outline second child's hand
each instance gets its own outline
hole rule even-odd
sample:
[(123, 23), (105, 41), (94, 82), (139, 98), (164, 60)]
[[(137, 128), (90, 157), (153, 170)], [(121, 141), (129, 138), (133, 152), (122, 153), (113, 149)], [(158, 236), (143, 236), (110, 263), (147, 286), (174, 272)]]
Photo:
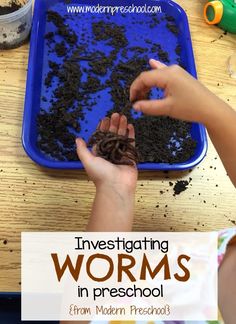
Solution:
[[(135, 102), (133, 106), (136, 111), (142, 111), (144, 114), (157, 116), (160, 115), (164, 115), (179, 119), (198, 122), (206, 124), (210, 118), (214, 108), (215, 100), (218, 98), (199, 82), (183, 69), (177, 65), (167, 66), (160, 62), (152, 59), (149, 63), (152, 68), (152, 70), (140, 74), (132, 84), (130, 90), (130, 98), (131, 102)], [(164, 89), (164, 98), (155, 100), (144, 100), (148, 92), (154, 87)]]
[[(175, 65), (169, 67), (155, 60), (150, 60), (150, 64), (153, 70), (141, 73), (133, 83), (130, 89), (130, 101), (135, 103), (133, 106), (136, 111), (142, 111), (144, 114), (156, 116), (166, 116), (192, 122), (198, 122), (204, 124), (232, 182), (236, 187), (236, 112), (227, 104), (211, 92), (203, 85), (180, 67)], [(154, 87), (160, 88), (164, 90), (164, 98), (155, 100), (145, 100), (147, 93)]]

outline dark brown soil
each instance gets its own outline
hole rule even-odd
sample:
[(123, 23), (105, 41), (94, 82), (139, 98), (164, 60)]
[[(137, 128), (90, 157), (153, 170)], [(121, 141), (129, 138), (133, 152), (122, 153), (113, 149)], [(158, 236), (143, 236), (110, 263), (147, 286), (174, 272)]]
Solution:
[(12, 13), (18, 10), (22, 7), (20, 4), (15, 1), (13, 1), (7, 6), (0, 6), (0, 15), (4, 15)]
[[(88, 50), (89, 46), (86, 41), (82, 42), (82, 33), (80, 37), (80, 45), (78, 45), (78, 37), (67, 23), (65, 18), (53, 11), (47, 11), (47, 21), (52, 23), (56, 27), (56, 31), (46, 33), (45, 38), (50, 50), (63, 59), (63, 63), (59, 64), (49, 60), (49, 71), (45, 79), (46, 88), (50, 88), (56, 79), (59, 85), (54, 91), (50, 103), (49, 110), (41, 109), (38, 119), (38, 130), (39, 134), (38, 145), (41, 151), (55, 159), (64, 161), (71, 160), (78, 160), (75, 148), (75, 133), (79, 134), (81, 130), (81, 121), (85, 120), (86, 112), (96, 108), (96, 99), (91, 100), (91, 95), (96, 94), (101, 90), (108, 89), (111, 97), (111, 107), (106, 116), (110, 116), (115, 112), (126, 115), (128, 122), (134, 125), (136, 133), (136, 145), (138, 154), (128, 139), (114, 136), (114, 134), (95, 133), (90, 140), (90, 145), (99, 143), (98, 148), (98, 155), (103, 157), (114, 163), (130, 164), (135, 162), (176, 163), (187, 161), (195, 152), (196, 142), (190, 137), (191, 124), (166, 117), (146, 117), (134, 118), (132, 104), (129, 100), (129, 89), (132, 82), (141, 72), (150, 69), (148, 62), (149, 58), (148, 51), (157, 54), (160, 60), (170, 63), (169, 55), (160, 44), (154, 43), (149, 39), (145, 40), (147, 47), (130, 46), (126, 37), (126, 28), (111, 22), (97, 21), (92, 23), (92, 44), (104, 43), (110, 46), (111, 50), (109, 54), (105, 53), (100, 50)], [(177, 27), (173, 18), (168, 17), (167, 21), (169, 25)], [(61, 35), (61, 42), (55, 42), (55, 35)], [(154, 16), (152, 24), (158, 24), (159, 20)], [(176, 48), (176, 54), (180, 56), (181, 48)], [(81, 62), (87, 62), (86, 68), (81, 66)], [(108, 75), (105, 82), (101, 78)], [(48, 101), (45, 97), (41, 101)]]
[[(140, 154), (140, 162), (145, 162), (168, 163), (172, 164), (187, 161), (194, 154), (196, 143), (189, 134), (190, 134), (191, 124), (189, 123), (167, 117), (152, 117), (144, 116), (134, 121), (136, 136), (136, 142), (137, 148)], [(177, 146), (181, 140), (181, 147)]]
[(167, 14), (166, 19), (167, 21), (173, 23), (175, 23), (175, 18), (172, 16), (168, 16)]
[(96, 155), (105, 159), (110, 162), (114, 164), (123, 165), (136, 165), (139, 161), (137, 149), (136, 151), (134, 144), (134, 140), (129, 138), (125, 136), (118, 135), (111, 132), (96, 131), (89, 140), (88, 145), (93, 147), (95, 144)]
[(174, 192), (173, 196), (174, 194), (174, 196), (178, 195), (182, 192), (188, 189), (188, 185), (189, 185), (192, 179), (190, 177), (188, 182), (188, 180), (178, 180), (175, 184), (173, 188)]
[(18, 27), (17, 34), (20, 34), (24, 32), (26, 28), (27, 24), (26, 22), (24, 23), (23, 23)]
[(166, 26), (167, 26), (167, 27), (174, 35), (178, 36), (179, 32), (179, 30), (175, 23), (169, 22), (168, 22)]
[[(24, 44), (29, 40), (29, 36), (25, 39), (20, 42), (14, 41), (8, 41), (8, 37), (7, 33), (4, 33), (3, 35), (4, 41), (0, 43), (0, 50), (4, 50), (13, 49), (19, 47)], [(18, 10), (23, 6), (16, 1), (12, 1), (8, 6), (0, 6), (0, 15), (4, 15), (7, 14), (14, 12)], [(26, 23), (21, 23), (16, 30), (12, 31), (12, 32), (16, 34), (16, 38), (18, 38), (17, 34), (20, 34), (24, 32), (26, 28)]]
[(160, 60), (164, 63), (168, 63), (170, 62), (169, 57), (169, 56), (168, 52), (167, 52), (163, 50), (160, 44), (154, 44), (152, 48), (152, 52), (155, 53), (157, 53)]
[(176, 54), (179, 56), (181, 55), (182, 50), (180, 45), (177, 45), (175, 49)]
[(136, 122), (132, 115), (132, 104), (129, 100), (129, 89), (132, 83), (139, 74), (145, 70), (149, 69), (148, 64), (148, 58), (145, 54), (143, 57), (139, 58), (134, 57), (134, 58), (124, 61), (120, 60), (116, 66), (116, 69), (113, 69), (111, 75), (110, 79), (107, 83), (107, 85), (110, 89), (110, 93), (112, 98), (113, 103), (113, 107), (107, 114), (107, 116), (111, 116), (115, 112), (126, 115), (130, 124)]
[(77, 43), (78, 39), (78, 38), (74, 31), (69, 28), (65, 22), (65, 20), (61, 15), (54, 11), (49, 10), (47, 13), (47, 20), (48, 22), (52, 22), (58, 29), (58, 34), (63, 37), (68, 44), (73, 45)]
[(96, 41), (108, 41), (108, 43), (107, 44), (113, 47), (118, 50), (127, 46), (128, 45), (128, 41), (125, 35), (125, 28), (124, 26), (120, 26), (113, 23), (108, 24), (103, 21), (101, 21), (93, 23), (93, 34), (95, 38)]
[(57, 43), (55, 46), (55, 51), (58, 57), (62, 57), (66, 55), (67, 51), (67, 48), (64, 41), (60, 42), (62, 43)]
[(25, 44), (29, 41), (30, 36), (29, 35), (26, 39), (20, 42), (16, 43), (10, 44), (6, 41), (5, 41), (1, 43), (0, 44), (0, 50), (7, 50), (17, 48)]

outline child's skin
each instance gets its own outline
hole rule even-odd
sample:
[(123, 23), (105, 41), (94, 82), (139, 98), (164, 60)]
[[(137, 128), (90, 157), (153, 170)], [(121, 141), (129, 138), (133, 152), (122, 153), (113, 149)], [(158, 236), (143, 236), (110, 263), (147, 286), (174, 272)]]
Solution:
[[(168, 67), (158, 61), (150, 60), (150, 64), (153, 69), (152, 71), (144, 72), (132, 83), (130, 90), (130, 101), (136, 101), (133, 108), (137, 111), (141, 111), (145, 114), (157, 116), (162, 115), (193, 122), (199, 122), (204, 124), (232, 182), (236, 187), (236, 112), (227, 104), (212, 93), (199, 82), (178, 66), (174, 66)], [(236, 245), (229, 247), (223, 262), (219, 270), (219, 304), (224, 320), (226, 324), (235, 324), (236, 314)], [(164, 99), (158, 100), (144, 100), (147, 93), (153, 87), (163, 88), (164, 92)]]
[[(91, 215), (86, 230), (91, 232), (95, 231), (100, 232), (128, 232), (132, 230), (134, 210), (134, 200), (138, 174), (136, 166), (115, 165), (99, 157), (97, 157), (87, 149), (86, 144), (82, 139), (76, 139), (77, 148), (77, 152), (80, 159), (83, 164), (90, 179), (94, 182), (96, 189), (96, 195), (94, 201)], [(127, 118), (116, 113), (109, 118), (104, 118), (98, 126), (98, 129), (105, 132), (107, 131), (111, 131), (120, 135), (126, 135), (128, 130), (128, 138), (135, 138), (134, 128), (132, 124), (127, 124)], [(73, 324), (77, 323), (82, 324), (88, 324), (88, 321), (61, 321), (60, 324)]]
[[(130, 90), (130, 101), (135, 103), (133, 108), (137, 111), (141, 111), (145, 114), (157, 116), (162, 115), (193, 122), (199, 122), (204, 124), (233, 184), (236, 185), (236, 112), (232, 108), (217, 97), (200, 83), (181, 68), (177, 66), (168, 67), (158, 61), (150, 60), (152, 71), (144, 72), (132, 83)], [(95, 156), (87, 148), (83, 140), (77, 139), (77, 152), (91, 180), (96, 184), (96, 194), (92, 214), (87, 229), (89, 231), (131, 231), (133, 219), (134, 197), (137, 179), (137, 168), (130, 166), (117, 166)], [(227, 252), (219, 271), (219, 303), (223, 318), (226, 324), (235, 324), (236, 312), (236, 244), (228, 248)], [(130, 137), (134, 139), (134, 130), (132, 125), (128, 125), (125, 116), (121, 117), (117, 114), (113, 114), (112, 118), (103, 120), (99, 127), (103, 131), (109, 130), (124, 135), (128, 128)], [(146, 95), (152, 87), (162, 88), (165, 94), (164, 99), (156, 100), (145, 100)]]
[[(137, 170), (136, 166), (131, 167), (124, 165), (115, 165), (99, 157), (97, 157), (87, 149), (85, 142), (81, 139), (77, 139), (77, 153), (85, 168), (90, 178), (94, 183), (96, 187), (96, 195), (94, 201), (92, 212), (87, 228), (87, 231), (112, 231), (116, 232), (121, 231), (131, 231), (132, 229), (134, 210), (134, 199), (137, 180)], [(116, 113), (112, 115), (111, 119), (106, 118), (99, 124), (98, 129), (105, 132), (110, 131), (122, 135), (126, 135), (127, 131), (130, 138), (134, 138), (134, 127), (130, 124), (127, 125), (127, 118)]]
[[(199, 82), (177, 65), (169, 67), (155, 60), (150, 60), (150, 64), (153, 69), (152, 71), (144, 72), (135, 80), (131, 86), (130, 93), (130, 101), (136, 101), (133, 107), (137, 111), (141, 111), (145, 114), (158, 116), (165, 115), (175, 118), (193, 122), (199, 122), (205, 125), (212, 141), (223, 163), (232, 182), (236, 187), (236, 145), (233, 144), (236, 143), (236, 113), (231, 107), (216, 96)], [(147, 92), (154, 87), (162, 88), (165, 93), (165, 98), (160, 100), (144, 100)]]

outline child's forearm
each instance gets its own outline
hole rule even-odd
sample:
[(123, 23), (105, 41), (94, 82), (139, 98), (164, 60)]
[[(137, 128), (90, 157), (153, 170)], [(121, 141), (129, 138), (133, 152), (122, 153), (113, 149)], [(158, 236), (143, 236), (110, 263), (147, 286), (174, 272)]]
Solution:
[(207, 120), (205, 122), (209, 135), (219, 155), (232, 182), (236, 187), (236, 112), (232, 108), (222, 101), (215, 96), (215, 100), (214, 107), (211, 108), (212, 114), (208, 116)]
[(221, 266), (219, 270), (219, 304), (222, 315), (226, 324), (235, 324), (236, 312), (236, 244), (230, 246), (227, 251), (225, 257)]
[(92, 210), (92, 214), (87, 227), (87, 231), (99, 231), (106, 232), (131, 231), (132, 229), (133, 218), (134, 210), (134, 192), (126, 189), (125, 187), (121, 188), (117, 188), (114, 186), (102, 185), (96, 189), (96, 194)]

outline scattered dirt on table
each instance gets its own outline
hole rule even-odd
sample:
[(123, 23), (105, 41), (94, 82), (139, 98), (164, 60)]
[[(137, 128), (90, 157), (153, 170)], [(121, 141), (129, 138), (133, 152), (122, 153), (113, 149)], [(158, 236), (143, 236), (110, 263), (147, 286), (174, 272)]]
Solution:
[(190, 183), (192, 179), (191, 178), (188, 180), (177, 180), (173, 188), (174, 192), (173, 196), (179, 195), (182, 192), (187, 190)]
[(218, 36), (218, 38), (212, 40), (211, 43), (213, 43), (221, 39), (229, 33), (226, 31), (223, 32), (223, 33)]
[(224, 216), (227, 220), (229, 222), (235, 226), (236, 226), (236, 220), (234, 219), (229, 218), (228, 215), (224, 215)]

